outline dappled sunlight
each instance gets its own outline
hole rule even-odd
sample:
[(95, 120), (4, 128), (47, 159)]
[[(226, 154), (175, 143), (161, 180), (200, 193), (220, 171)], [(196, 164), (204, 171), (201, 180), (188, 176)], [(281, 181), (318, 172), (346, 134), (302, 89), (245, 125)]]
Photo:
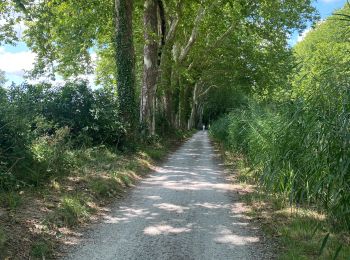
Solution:
[(205, 202), (206, 203), (197, 203), (193, 204), (193, 206), (202, 207), (209, 209), (227, 209), (231, 206), (228, 204), (217, 204)]
[(155, 200), (161, 200), (161, 197), (159, 196), (145, 196), (146, 199)]
[(235, 189), (230, 184), (220, 183), (214, 183), (206, 181), (196, 181), (186, 180), (182, 180), (180, 181), (167, 181), (160, 183), (159, 184), (168, 189), (183, 191), (188, 190), (193, 190), (191, 191), (199, 190), (203, 191), (204, 190), (214, 190), (217, 192), (222, 192), (231, 191)]
[(148, 209), (138, 209), (126, 207), (122, 207), (121, 206), (120, 211), (124, 216), (131, 218), (136, 217), (148, 215), (149, 211)]
[(219, 243), (235, 245), (246, 245), (250, 243), (255, 243), (259, 242), (259, 237), (245, 236), (234, 234), (229, 230), (225, 228), (221, 230), (220, 230), (218, 235), (214, 240)]
[[(176, 246), (179, 242), (181, 248), (191, 247), (192, 243), (203, 243), (208, 247), (221, 251), (229, 251), (236, 247), (245, 252), (246, 248), (260, 241), (255, 229), (249, 221), (244, 204), (237, 201), (237, 186), (233, 185), (228, 181), (223, 172), (214, 161), (213, 151), (209, 145), (202, 145), (209, 140), (198, 134), (168, 159), (162, 167), (157, 167), (151, 175), (146, 179), (118, 204), (115, 210), (105, 215), (99, 231), (101, 234), (106, 233), (114, 239), (114, 243), (119, 250), (135, 250), (124, 238), (134, 239), (138, 243), (149, 243), (155, 245), (165, 243), (165, 248), (170, 245)], [(106, 245), (100, 245), (99, 250), (108, 250)], [(191, 149), (190, 146), (200, 146), (202, 149)], [(87, 251), (91, 250), (86, 246)], [(118, 237), (123, 237), (122, 241)]]
[(105, 223), (114, 224), (116, 224), (122, 222), (129, 222), (134, 218), (140, 217), (144, 217), (148, 215), (150, 213), (148, 209), (139, 209), (128, 207), (121, 207), (119, 210), (119, 212), (118, 216), (105, 215), (104, 217)]
[(178, 234), (191, 231), (190, 225), (189, 223), (188, 227), (180, 228), (173, 227), (169, 225), (165, 225), (159, 224), (160, 225), (150, 226), (145, 228), (144, 230), (144, 234), (152, 236), (160, 235), (177, 234)]
[(184, 211), (190, 209), (189, 207), (186, 207), (173, 204), (167, 203), (163, 203), (159, 204), (154, 204), (154, 206), (167, 211), (179, 213), (184, 213)]

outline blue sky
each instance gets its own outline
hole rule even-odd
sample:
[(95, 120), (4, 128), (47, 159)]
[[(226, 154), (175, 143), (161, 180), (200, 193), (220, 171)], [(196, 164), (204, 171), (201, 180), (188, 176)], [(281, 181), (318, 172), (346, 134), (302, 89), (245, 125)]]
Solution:
[[(15, 46), (8, 45), (0, 46), (0, 70), (5, 71), (8, 82), (9, 85), (12, 81), (18, 84), (24, 80), (23, 76), (25, 70), (30, 70), (35, 59), (35, 54), (31, 52), (22, 41)], [(334, 11), (342, 7), (346, 2), (346, 0), (319, 0), (314, 2), (313, 4), (319, 12), (322, 20), (331, 15)], [(303, 39), (303, 38), (310, 29), (306, 29), (302, 35), (295, 33), (292, 35), (289, 41), (289, 45), (293, 46), (297, 42)], [(16, 30), (19, 36), (21, 36), (23, 32), (24, 28), (23, 24), (19, 24), (16, 26)]]
[[(313, 1), (313, 5), (318, 11), (321, 17), (321, 19), (324, 19), (331, 15), (334, 11), (343, 7), (347, 1), (345, 0), (320, 0), (316, 1)], [(289, 43), (292, 46), (299, 41), (303, 39), (303, 38), (309, 30), (309, 28), (308, 28), (300, 35), (297, 34), (299, 33), (294, 33), (291, 37)]]

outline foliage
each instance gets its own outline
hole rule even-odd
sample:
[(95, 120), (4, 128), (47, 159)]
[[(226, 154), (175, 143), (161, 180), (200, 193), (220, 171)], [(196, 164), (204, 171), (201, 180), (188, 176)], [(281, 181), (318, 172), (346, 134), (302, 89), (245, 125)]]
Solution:
[(0, 88), (0, 133), (1, 137), (0, 142), (0, 190), (9, 189), (26, 185), (37, 185), (52, 177), (64, 175), (75, 166), (75, 157), (73, 150), (78, 147), (104, 144), (111, 146), (118, 146), (120, 139), (124, 134), (124, 128), (118, 119), (118, 109), (116, 96), (113, 91), (105, 89), (91, 90), (85, 82), (69, 82), (63, 86), (53, 87), (47, 84), (30, 85), (26, 84), (18, 85), (12, 85), (9, 89)]
[[(350, 221), (348, 213), (350, 206), (347, 191), (350, 185), (346, 172), (350, 150), (343, 145), (342, 137), (343, 127), (350, 127), (344, 125), (344, 118), (335, 117), (331, 114), (327, 117), (318, 110), (306, 110), (300, 102), (279, 106), (277, 111), (260, 107), (252, 107), (248, 110), (238, 110), (219, 120), (211, 129), (212, 134), (221, 141), (227, 144), (229, 148), (245, 154), (250, 165), (259, 170), (260, 183), (269, 191), (282, 194), (293, 203), (312, 203), (318, 205), (321, 209), (329, 214), (329, 219), (336, 226), (344, 226), (350, 229)], [(340, 127), (336, 127), (338, 119), (343, 123)]]
[[(281, 194), (292, 203), (308, 203), (316, 206), (328, 215), (328, 220), (337, 228), (344, 228), (350, 231), (350, 219), (348, 213), (350, 209), (350, 199), (348, 191), (350, 187), (349, 170), (350, 160), (349, 131), (350, 127), (349, 114), (349, 68), (350, 60), (347, 55), (350, 45), (345, 37), (348, 29), (344, 21), (338, 19), (334, 16), (319, 24), (309, 32), (305, 39), (294, 48), (295, 66), (282, 88), (276, 88), (269, 99), (269, 103), (263, 102), (259, 93), (252, 94), (247, 106), (243, 106), (220, 119), (213, 125), (211, 132), (214, 137), (228, 145), (228, 149), (239, 152), (245, 155), (250, 165), (258, 172), (257, 177), (262, 185), (270, 192)], [(347, 13), (350, 7), (346, 6), (340, 12)]]
[[(282, 249), (279, 253), (278, 258), (287, 260), (292, 259), (342, 259), (347, 260), (350, 252), (349, 236), (345, 232), (329, 231), (330, 228), (325, 219), (324, 215), (311, 208), (297, 207), (299, 208), (290, 208), (290, 205), (284, 204), (281, 198), (261, 192), (246, 193), (243, 198), (245, 202), (252, 206), (252, 210), (249, 214), (250, 217), (258, 217), (261, 221), (263, 230), (270, 236), (278, 236), (278, 242)], [(322, 246), (324, 246), (322, 252), (320, 252)], [(327, 242), (325, 243), (327, 237)]]
[(42, 239), (37, 240), (32, 246), (31, 251), (31, 257), (33, 257), (35, 259), (44, 259), (50, 257), (52, 254), (52, 246), (50, 242), (46, 240)]
[(15, 13), (23, 11), (23, 5), (20, 1), (2, 0), (0, 3), (0, 22), (1, 20), (0, 29), (0, 44), (4, 43), (11, 44), (18, 40), (18, 36), (15, 30), (15, 28), (16, 24), (20, 21), (20, 17)]
[(67, 226), (71, 227), (77, 224), (81, 221), (89, 217), (90, 214), (89, 209), (84, 201), (82, 197), (77, 196), (71, 197), (73, 196), (64, 196), (61, 200), (60, 205), (56, 212), (51, 216), (50, 220), (59, 225)]
[(2, 86), (6, 83), (7, 79), (6, 80), (5, 72), (1, 70), (0, 71), (0, 86)]
[(90, 182), (89, 184), (90, 188), (94, 193), (97, 197), (108, 198), (108, 197), (112, 197), (119, 193), (121, 190), (120, 183), (117, 182), (114, 178), (110, 179), (98, 178), (93, 178)]
[(21, 205), (22, 205), (22, 198), (20, 194), (17, 194), (19, 193), (14, 191), (12, 192), (1, 192), (0, 195), (1, 195), (0, 200), (0, 206), (14, 210)]

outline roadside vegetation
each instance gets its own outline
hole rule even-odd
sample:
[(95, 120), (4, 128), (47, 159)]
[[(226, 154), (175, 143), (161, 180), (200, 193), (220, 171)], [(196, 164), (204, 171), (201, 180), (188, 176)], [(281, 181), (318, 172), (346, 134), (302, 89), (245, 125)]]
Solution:
[(130, 187), (152, 169), (155, 162), (164, 158), (170, 150), (191, 134), (191, 131), (175, 130), (166, 134), (144, 138), (140, 135), (126, 142), (125, 129), (119, 120), (118, 107), (115, 93), (105, 89), (91, 90), (84, 81), (76, 81), (57, 87), (47, 84), (28, 85), (30, 84), (14, 85), (8, 88), (0, 88), (1, 133), (0, 148), (0, 246), (1, 258), (19, 259), (30, 258), (51, 258), (56, 256), (58, 245), (67, 243), (76, 236), (73, 232), (81, 226), (92, 221), (103, 214), (107, 214), (105, 206), (114, 198), (123, 196), (126, 188)]
[[(283, 223), (277, 232), (284, 245), (295, 245), (296, 251), (285, 249), (285, 257), (315, 258), (316, 239), (321, 257), (343, 258), (347, 253), (350, 226), (349, 167), (350, 163), (349, 134), (349, 8), (348, 4), (326, 21), (317, 22), (319, 17), (310, 0), (279, 1), (181, 0), (120, 0), (59, 1), (0, 0), (0, 42), (2, 51), (19, 43), (35, 54), (35, 61), (31, 70), (24, 73), (28, 82), (9, 84), (4, 72), (0, 71), (0, 254), (15, 258), (55, 258), (57, 244), (74, 240), (76, 228), (84, 225), (107, 211), (105, 207), (111, 199), (122, 195), (125, 188), (133, 185), (156, 160), (161, 160), (171, 148), (190, 134), (193, 129), (210, 128), (214, 139), (222, 143), (227, 151), (243, 158), (237, 161), (250, 169), (245, 178), (258, 184), (260, 192), (246, 199), (254, 204), (270, 203), (273, 217), (279, 212)], [(288, 36), (305, 30), (308, 24), (314, 26), (305, 39), (293, 47), (288, 45)], [(300, 212), (317, 216), (308, 222), (303, 222)], [(299, 214), (290, 214), (283, 210), (287, 207), (298, 210)], [(19, 24), (24, 27), (20, 36), (16, 30)], [(94, 83), (81, 80), (95, 76)], [(263, 214), (261, 207), (257, 206), (254, 213)], [(310, 246), (301, 242), (310, 239)]]
[(350, 60), (347, 55), (350, 45), (347, 36), (349, 30), (348, 23), (344, 18), (349, 12), (349, 7), (345, 6), (341, 11), (315, 26), (304, 39), (293, 48), (294, 68), (290, 73), (284, 88), (278, 88), (267, 96), (258, 95), (247, 98), (247, 102), (221, 118), (212, 125), (211, 132), (213, 138), (224, 145), (224, 149), (240, 158), (241, 176), (247, 181), (254, 181), (259, 187), (256, 193), (250, 195), (246, 198), (253, 206), (255, 215), (267, 221), (272, 232), (282, 244), (285, 252), (281, 255), (281, 259), (347, 259), (350, 255), (350, 242), (349, 238), (350, 224), (350, 181), (349, 176), (350, 154), (349, 131), (350, 127), (349, 114), (349, 82)]
[(14, 86), (3, 91), (3, 103), (0, 109), (6, 112), (2, 118), (5, 122), (0, 130), (6, 138), (1, 139), (0, 210), (0, 246), (1, 258), (20, 259), (28, 258), (37, 259), (57, 257), (58, 246), (66, 244), (78, 238), (76, 232), (78, 228), (97, 219), (104, 214), (108, 214), (108, 205), (114, 198), (122, 197), (126, 190), (153, 168), (156, 161), (163, 159), (170, 150), (191, 134), (191, 132), (174, 132), (162, 137), (154, 137), (146, 140), (136, 139), (132, 142), (122, 144), (123, 130), (117, 119), (115, 99), (112, 94), (101, 90), (93, 91), (83, 82), (71, 83), (54, 90), (50, 86), (30, 85)]

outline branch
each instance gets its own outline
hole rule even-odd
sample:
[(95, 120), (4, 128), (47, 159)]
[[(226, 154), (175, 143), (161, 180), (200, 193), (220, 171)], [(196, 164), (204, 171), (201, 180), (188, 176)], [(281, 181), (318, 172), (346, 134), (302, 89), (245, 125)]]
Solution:
[(175, 12), (175, 18), (171, 19), (172, 20), (167, 34), (166, 37), (166, 42), (171, 41), (172, 41), (175, 35), (175, 34), (179, 20), (180, 15), (181, 17), (182, 11), (183, 0), (181, 0), (176, 4), (176, 8), (174, 9), (178, 10)]
[(169, 30), (166, 36), (166, 42), (168, 42), (172, 40), (174, 38), (176, 29), (179, 21), (179, 17), (177, 15), (176, 18), (172, 20)]
[(216, 48), (219, 43), (227, 36), (230, 35), (228, 34), (232, 32), (235, 27), (235, 24), (232, 24), (222, 35), (218, 37), (216, 41), (210, 46), (208, 47), (211, 49)]
[(183, 62), (188, 54), (191, 48), (196, 40), (198, 34), (199, 26), (199, 25), (203, 18), (205, 14), (205, 9), (202, 7), (200, 7), (198, 11), (197, 15), (195, 19), (194, 24), (191, 35), (185, 47), (183, 48), (179, 57), (179, 62)]
[[(205, 50), (207, 52), (211, 50), (215, 49), (222, 40), (230, 34), (235, 27), (235, 24), (232, 24), (222, 35), (218, 37), (216, 41), (212, 44), (206, 47)], [(191, 70), (194, 66), (196, 64), (196, 60), (195, 60), (191, 62), (187, 69), (187, 70)], [(201, 63), (203, 63), (203, 60), (201, 60)]]
[(209, 91), (210, 89), (214, 87), (215, 88), (219, 88), (215, 85), (212, 85), (208, 87), (205, 91), (200, 94), (199, 94), (197, 98), (201, 98), (199, 97), (206, 95)]

